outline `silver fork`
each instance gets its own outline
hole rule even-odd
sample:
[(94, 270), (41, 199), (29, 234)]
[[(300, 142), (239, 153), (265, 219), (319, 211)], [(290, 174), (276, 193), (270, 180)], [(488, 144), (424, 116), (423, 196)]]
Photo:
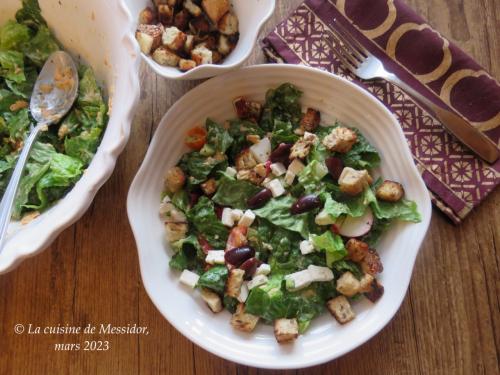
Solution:
[(499, 151), (496, 145), (480, 131), (471, 124), (459, 116), (452, 112), (435, 104), (392, 73), (386, 70), (383, 64), (378, 58), (374, 56), (354, 38), (350, 34), (341, 24), (335, 21), (335, 27), (330, 35), (334, 39), (335, 45), (332, 42), (332, 48), (336, 55), (346, 68), (361, 79), (366, 80), (381, 78), (396, 85), (422, 104), (434, 114), (436, 118), (440, 120), (443, 125), (464, 144), (483, 159), (491, 163), (497, 160), (499, 156)]

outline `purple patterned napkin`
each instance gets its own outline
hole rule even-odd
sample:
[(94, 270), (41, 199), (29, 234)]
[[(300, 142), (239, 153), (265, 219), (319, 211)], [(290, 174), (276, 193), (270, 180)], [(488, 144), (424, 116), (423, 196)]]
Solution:
[(489, 165), (478, 158), (444, 129), (436, 119), (397, 87), (384, 81), (363, 82), (344, 69), (330, 47), (333, 42), (329, 35), (334, 19), (343, 25), (372, 53), (383, 61), (386, 67), (434, 102), (447, 106), (466, 118), (499, 145), (500, 135), (500, 84), (471, 58), (429, 26), (425, 21), (400, 0), (307, 0), (285, 20), (276, 27), (263, 41), (264, 50), (271, 61), (308, 65), (324, 69), (345, 77), (361, 86), (377, 97), (397, 116), (405, 134), (416, 164), (431, 194), (433, 203), (457, 224), (500, 183), (500, 160), (493, 165)]

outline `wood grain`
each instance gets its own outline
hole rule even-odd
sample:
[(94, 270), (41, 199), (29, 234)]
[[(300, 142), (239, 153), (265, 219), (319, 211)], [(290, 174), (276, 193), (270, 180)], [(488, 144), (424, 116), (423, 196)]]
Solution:
[[(78, 223), (65, 230), (45, 252), (25, 262), (13, 272), (0, 277), (0, 374), (220, 374), (256, 375), (265, 374), (499, 374), (500, 322), (500, 212), (500, 193), (494, 193), (457, 228), (438, 211), (434, 211), (430, 230), (417, 260), (409, 291), (397, 315), (377, 336), (356, 350), (336, 360), (318, 367), (295, 371), (266, 371), (238, 365), (220, 359), (195, 346), (173, 329), (154, 307), (142, 286), (134, 241), (127, 221), (125, 204), (128, 187), (142, 160), (156, 126), (163, 115), (175, 101), (199, 82), (172, 82), (156, 77), (144, 64), (141, 68), (141, 97), (128, 146), (118, 161), (115, 172), (98, 194), (90, 209)], [(455, 41), (478, 60), (493, 76), (500, 77), (500, 7), (497, 0), (408, 0), (409, 4), (446, 36)], [(85, 326), (107, 322), (122, 326), (133, 324), (148, 327), (148, 336), (123, 336), (95, 335), (94, 339), (110, 340), (110, 351), (94, 353), (89, 352), (53, 351), (56, 342), (80, 342), (88, 336), (71, 336), (14, 334), (14, 324)], [(278, 0), (275, 14), (264, 30), (263, 35), (297, 6), (301, 0)], [(265, 62), (262, 54), (257, 47), (249, 60), (249, 64)]]

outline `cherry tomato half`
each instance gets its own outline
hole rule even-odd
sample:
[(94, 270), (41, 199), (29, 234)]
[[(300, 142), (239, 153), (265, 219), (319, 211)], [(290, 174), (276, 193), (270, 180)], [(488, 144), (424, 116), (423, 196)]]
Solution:
[(206, 143), (207, 131), (202, 127), (198, 126), (193, 128), (188, 131), (186, 135), (185, 144), (192, 149), (196, 150), (200, 150), (205, 144)]

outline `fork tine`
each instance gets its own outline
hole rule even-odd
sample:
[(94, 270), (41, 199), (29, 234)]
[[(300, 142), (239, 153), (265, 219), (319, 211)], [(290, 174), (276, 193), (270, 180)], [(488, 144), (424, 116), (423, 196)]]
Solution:
[(357, 50), (361, 52), (367, 57), (367, 56), (371, 56), (371, 54), (362, 44), (358, 42), (346, 28), (339, 22), (335, 19), (334, 18), (334, 22), (337, 27), (333, 30), (337, 31), (337, 34), (341, 34), (347, 41), (347, 44), (352, 46)]
[[(341, 41), (344, 48), (346, 50), (349, 52), (349, 55), (353, 55), (361, 62), (362, 62), (367, 58), (354, 46), (340, 33), (336, 30), (332, 28), (332, 35), (335, 37), (336, 41)], [(357, 60), (356, 62), (358, 64), (359, 64)]]
[(351, 72), (355, 73), (355, 71), (359, 65), (361, 63), (353, 57), (350, 53), (350, 48), (343, 45), (338, 37), (334, 33), (329, 33), (329, 35), (333, 40), (331, 47), (336, 52), (336, 56), (340, 59), (342, 63), (348, 67)]

